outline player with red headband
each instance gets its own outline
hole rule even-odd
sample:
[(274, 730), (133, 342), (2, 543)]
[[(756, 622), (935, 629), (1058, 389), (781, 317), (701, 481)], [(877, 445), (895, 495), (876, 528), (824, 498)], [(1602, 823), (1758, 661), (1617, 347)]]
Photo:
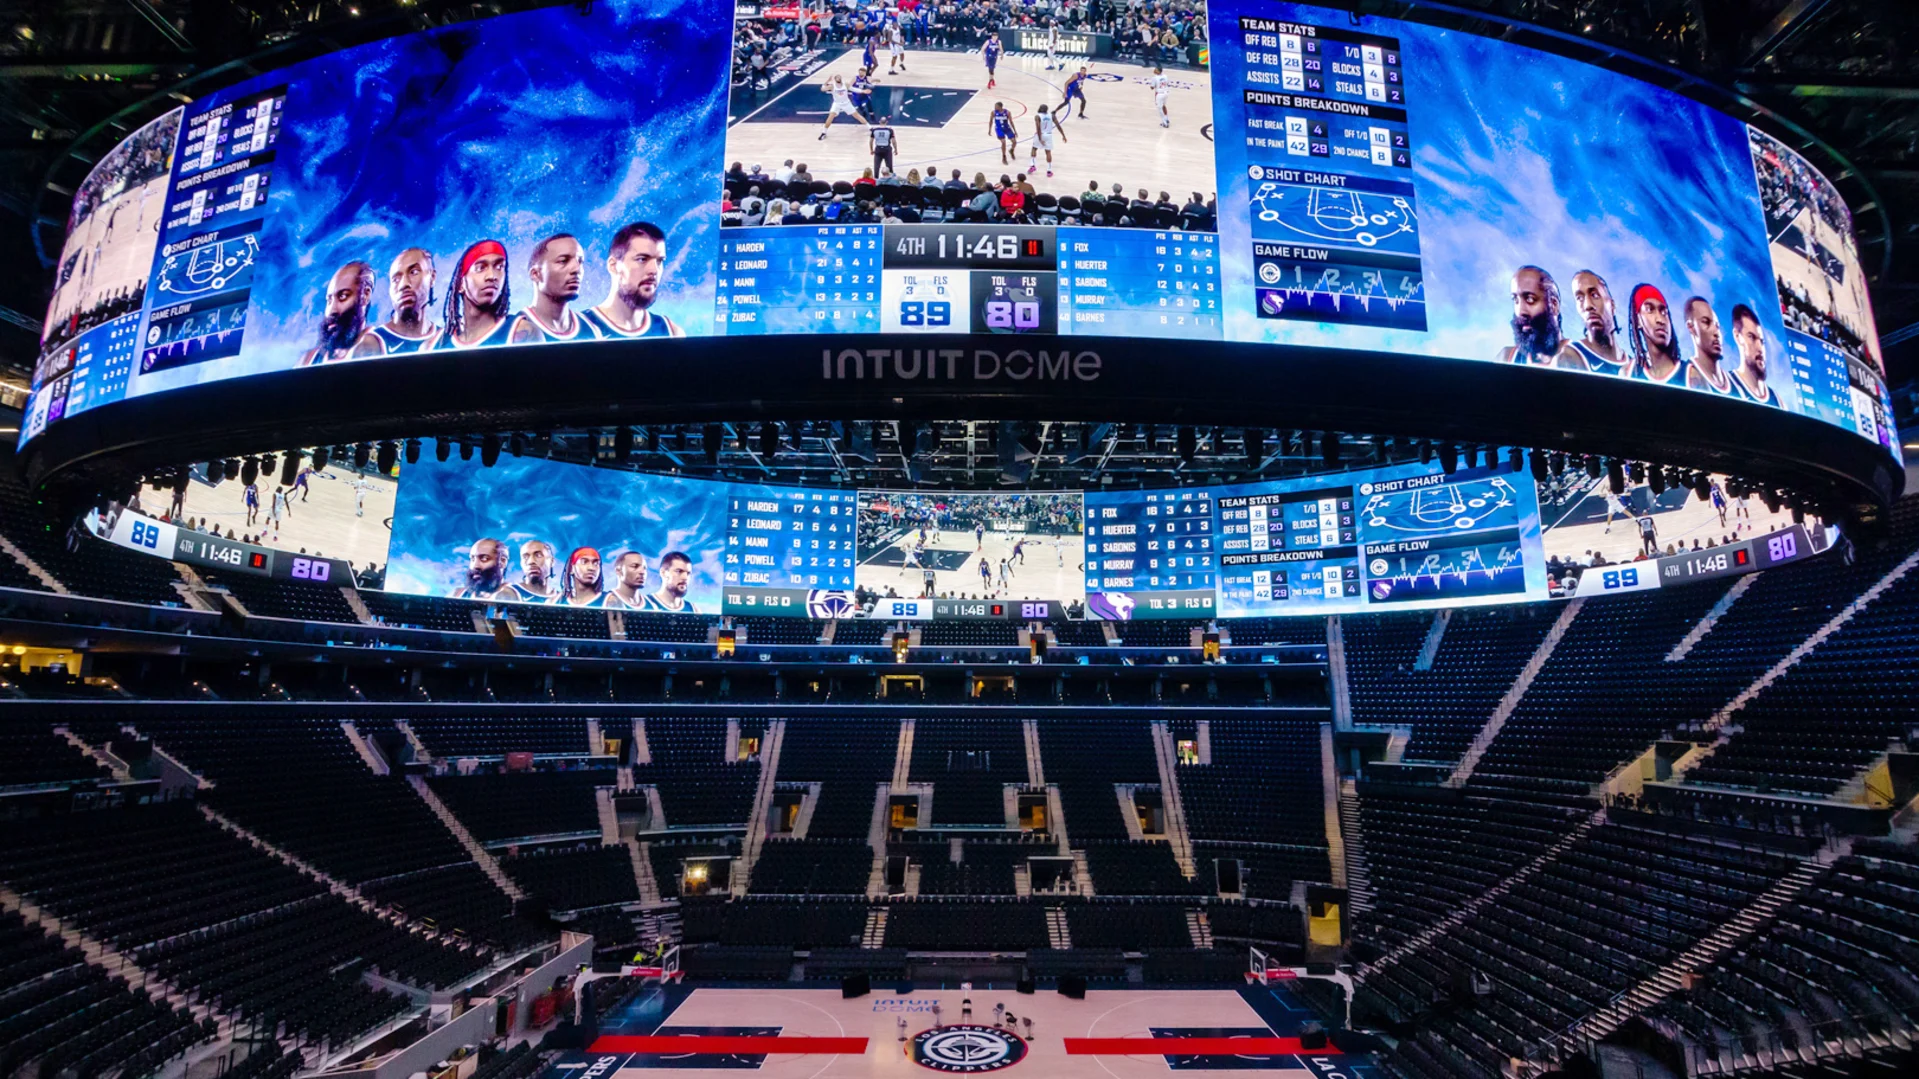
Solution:
[(684, 330), (668, 318), (651, 312), (665, 268), (666, 242), (663, 231), (656, 225), (642, 221), (625, 225), (614, 235), (605, 264), (611, 280), (608, 295), (602, 303), (581, 313), (581, 317), (605, 337), (616, 338), (661, 337), (684, 337)]
[(437, 350), (478, 348), (506, 344), (509, 332), (510, 294), (505, 246), (500, 241), (488, 239), (472, 244), (459, 259), (452, 286), (447, 293), (444, 331), (432, 347)]
[(602, 560), (600, 552), (595, 548), (583, 547), (574, 550), (568, 558), (565, 580), (561, 583), (564, 591), (559, 602), (565, 605), (580, 606), (596, 606), (602, 603)]
[(1630, 338), (1633, 348), (1633, 369), (1630, 377), (1659, 384), (1683, 384), (1685, 365), (1680, 357), (1669, 305), (1661, 290), (1651, 284), (1641, 283), (1632, 289), (1629, 317)]

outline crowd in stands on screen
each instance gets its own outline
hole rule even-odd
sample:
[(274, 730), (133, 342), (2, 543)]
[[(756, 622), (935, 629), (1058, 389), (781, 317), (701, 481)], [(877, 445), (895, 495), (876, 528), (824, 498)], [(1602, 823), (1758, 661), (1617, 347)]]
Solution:
[(1025, 174), (1015, 171), (990, 179), (985, 172), (975, 172), (969, 182), (958, 168), (947, 172), (910, 170), (903, 178), (889, 169), (865, 168), (857, 178), (832, 182), (812, 179), (803, 163), (794, 169), (792, 181), (764, 173), (757, 164), (750, 173), (735, 164), (727, 173), (721, 206), (723, 227), (792, 225), (918, 223), (931, 219), (956, 222), (1102, 226), (1210, 232), (1217, 228), (1216, 197), (1190, 192), (1182, 201), (1166, 190), (1135, 189), (1130, 195), (1120, 182), (1105, 188), (1094, 180), (1080, 196), (1054, 196), (1038, 192)]
[(1498, 350), (1497, 361), (1617, 376), (1656, 384), (1676, 385), (1762, 404), (1778, 404), (1778, 397), (1766, 383), (1768, 363), (1766, 334), (1753, 308), (1741, 302), (1730, 309), (1734, 357), (1728, 354), (1725, 326), (1710, 299), (1694, 294), (1675, 312), (1661, 289), (1649, 283), (1638, 284), (1630, 291), (1623, 321), (1610, 285), (1595, 271), (1583, 268), (1572, 276), (1573, 301), (1582, 329), (1577, 339), (1565, 333), (1562, 294), (1553, 274), (1540, 266), (1525, 265), (1514, 272), (1511, 281), (1513, 343)]
[(609, 278), (608, 294), (597, 306), (574, 310), (592, 257), (585, 242), (570, 233), (556, 233), (537, 242), (530, 251), (523, 271), (532, 288), (532, 298), (516, 312), (513, 307), (509, 253), (504, 241), (483, 238), (460, 254), (435, 320), (438, 276), (433, 253), (418, 246), (401, 250), (388, 266), (387, 281), (389, 312), (385, 320), (375, 321), (376, 272), (368, 261), (353, 260), (339, 267), (329, 280), (315, 344), (302, 355), (302, 366), (422, 352), (602, 339), (685, 336), (682, 327), (653, 308), (666, 267), (667, 238), (658, 225), (638, 220), (613, 233), (603, 263)]

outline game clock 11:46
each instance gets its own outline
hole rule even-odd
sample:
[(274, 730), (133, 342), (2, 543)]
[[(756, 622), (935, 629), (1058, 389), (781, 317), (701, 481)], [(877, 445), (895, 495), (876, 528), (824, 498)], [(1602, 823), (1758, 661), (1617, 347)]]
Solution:
[(1057, 275), (1053, 228), (1020, 226), (1001, 227), (904, 225), (885, 228), (880, 322), (884, 332), (1035, 334), (1057, 333)]

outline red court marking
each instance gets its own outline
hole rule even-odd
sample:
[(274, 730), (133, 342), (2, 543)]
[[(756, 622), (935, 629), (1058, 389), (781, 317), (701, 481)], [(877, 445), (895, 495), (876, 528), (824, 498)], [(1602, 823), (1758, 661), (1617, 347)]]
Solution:
[(868, 1039), (863, 1037), (741, 1036), (692, 1035), (603, 1035), (588, 1048), (593, 1052), (616, 1053), (620, 1052), (666, 1054), (757, 1054), (862, 1055), (867, 1051)]
[(1250, 1055), (1257, 1056), (1280, 1055), (1338, 1055), (1339, 1051), (1329, 1043), (1325, 1049), (1305, 1050), (1298, 1038), (1154, 1037), (1129, 1038), (1064, 1038), (1067, 1055)]

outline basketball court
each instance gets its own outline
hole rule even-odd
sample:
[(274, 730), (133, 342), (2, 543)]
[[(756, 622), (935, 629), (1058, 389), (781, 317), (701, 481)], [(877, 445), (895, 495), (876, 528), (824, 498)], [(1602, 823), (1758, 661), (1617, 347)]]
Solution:
[(999, 1072), (1064, 1079), (1143, 1079), (1172, 1072), (1229, 1070), (1279, 1076), (1372, 1079), (1380, 1074), (1365, 1056), (1344, 1056), (1330, 1045), (1308, 1052), (1298, 1041), (1300, 1026), (1314, 1016), (1282, 985), (1213, 990), (1090, 990), (1082, 1000), (1047, 991), (1024, 996), (1009, 989), (876, 989), (872, 994), (846, 1000), (836, 987), (695, 988), (651, 987), (605, 1020), (587, 1051), (567, 1054), (550, 1067), (543, 1079), (620, 1079), (669, 1070), (676, 1076), (736, 1076), (748, 1071), (777, 1079), (843, 1079)]
[[(923, 594), (926, 569), (933, 570), (935, 595), (1001, 599), (1050, 599), (1065, 604), (1084, 600), (1083, 539), (1078, 535), (1052, 535), (989, 531), (977, 540), (973, 531), (944, 533), (913, 556), (919, 533), (910, 530), (880, 550), (866, 556), (856, 569), (855, 585), (884, 594), (889, 587), (900, 597), (917, 598)], [(993, 570), (990, 587), (979, 573), (982, 557)], [(998, 566), (1002, 560), (1009, 560), (1007, 583), (1000, 583)], [(1023, 539), (1022, 557), (1013, 557), (1014, 545)]]
[(1656, 497), (1646, 487), (1629, 488), (1620, 500), (1625, 509), (1607, 524), (1606, 478), (1586, 481), (1583, 487), (1558, 504), (1541, 506), (1544, 529), (1544, 551), (1548, 559), (1556, 557), (1583, 565), (1591, 563), (1591, 553), (1602, 554), (1609, 563), (1631, 561), (1642, 552), (1635, 506), (1650, 506), (1662, 555), (1668, 543), (1690, 550), (1695, 538), (1703, 548), (1721, 543), (1728, 535), (1737, 541), (1787, 528), (1793, 523), (1789, 507), (1773, 514), (1758, 497), (1728, 498), (1724, 524), (1711, 502), (1701, 501), (1690, 490), (1670, 489)]
[[(309, 476), (305, 500), (298, 488), (289, 488), (290, 506), (275, 532), (269, 511), (280, 474), (262, 475), (257, 484), (261, 506), (250, 525), (244, 500), (244, 485), (235, 480), (210, 487), (196, 475), (184, 498), (184, 516), (188, 519), (204, 519), (224, 536), (229, 529), (236, 537), (252, 535), (260, 545), (293, 552), (304, 552), (349, 561), (358, 570), (370, 563), (382, 566), (387, 560), (397, 481), (373, 471), (361, 478), (349, 468), (332, 466)], [(169, 494), (157, 494), (155, 508), (164, 509)]]
[[(873, 80), (872, 116), (889, 115), (899, 141), (893, 171), (904, 180), (910, 169), (936, 169), (947, 180), (955, 168), (968, 183), (980, 172), (991, 182), (1029, 167), (1038, 106), (1058, 109), (1066, 81), (1082, 61), (1088, 65), (1086, 119), (1079, 119), (1077, 101), (1054, 148), (1054, 176), (1048, 179), (1043, 150), (1029, 180), (1039, 193), (1078, 196), (1095, 180), (1108, 195), (1116, 182), (1130, 199), (1145, 187), (1155, 200), (1163, 190), (1179, 205), (1195, 191), (1208, 200), (1214, 195), (1210, 72), (1179, 67), (1168, 68), (1170, 127), (1160, 128), (1147, 66), (1111, 59), (1062, 59), (1067, 68), (1047, 71), (1045, 56), (1008, 52), (998, 61), (997, 87), (989, 90), (981, 53), (907, 49), (905, 70), (889, 75), (887, 50), (881, 48)], [(865, 127), (847, 116), (838, 116), (824, 141), (818, 138), (832, 99), (820, 86), (832, 75), (851, 83), (863, 61), (859, 48), (833, 47), (801, 53), (772, 72), (768, 87), (734, 86), (725, 160), (774, 171), (787, 159), (806, 164), (816, 181), (855, 181), (873, 164)], [(1007, 105), (1020, 138), (1015, 164), (1004, 163), (988, 122), (996, 102)]]

